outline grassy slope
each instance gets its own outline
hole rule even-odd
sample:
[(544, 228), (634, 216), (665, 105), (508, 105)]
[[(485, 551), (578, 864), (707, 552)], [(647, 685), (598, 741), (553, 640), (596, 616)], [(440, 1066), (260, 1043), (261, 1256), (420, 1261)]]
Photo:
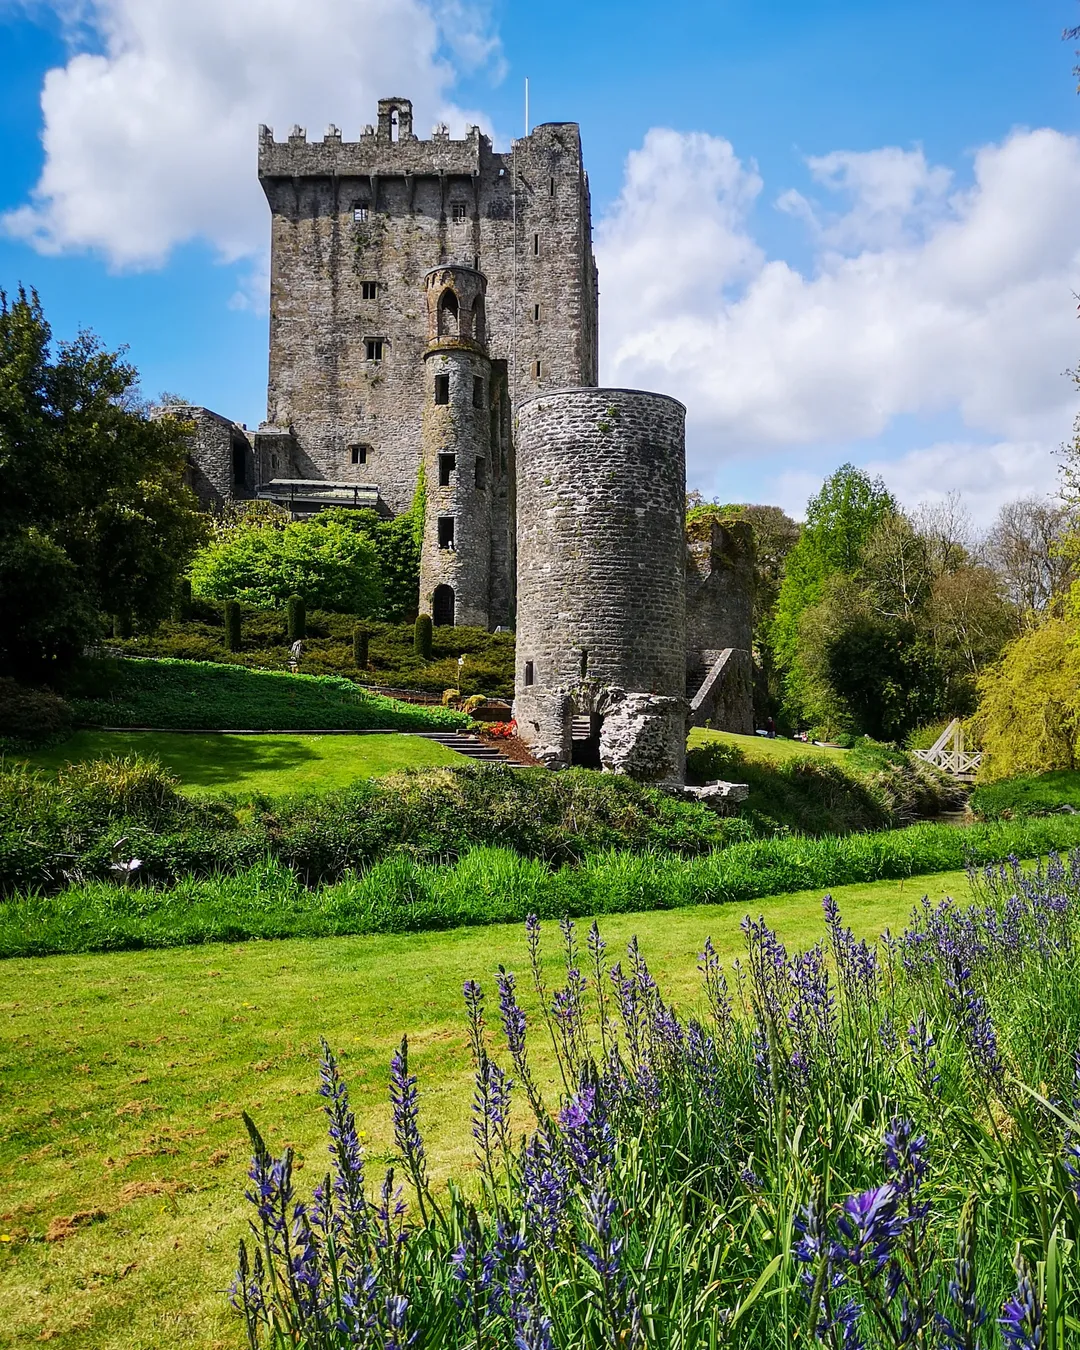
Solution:
[[(322, 1034), (342, 1053), (375, 1179), (390, 1158), (385, 1089), (388, 1059), (403, 1029), (409, 1032), (413, 1066), (420, 1076), (422, 1118), (436, 1177), (470, 1166), (469, 1077), (459, 991), (465, 978), (480, 977), (493, 1002), (492, 970), (501, 962), (522, 972), (526, 957), (519, 927), (482, 930), (9, 961), (3, 967), (0, 1174), (7, 1176), (0, 1205), (0, 1231), (17, 1239), (0, 1245), (0, 1347), (49, 1338), (57, 1350), (157, 1350), (161, 1346), (240, 1346), (240, 1328), (225, 1310), (223, 1294), (246, 1216), (241, 1198), (248, 1154), (239, 1110), (252, 1110), (274, 1149), (291, 1142), (307, 1164), (297, 1183), (308, 1190), (326, 1165), (313, 1058)], [(725, 960), (742, 952), (739, 907), (605, 917), (610, 962), (635, 932), (663, 990), (684, 1008), (698, 1001), (697, 954), (708, 934)], [(963, 874), (943, 874), (914, 881), (838, 888), (835, 896), (861, 935), (900, 926), (922, 893), (969, 898)], [(807, 945), (821, 935), (819, 890), (756, 904), (791, 947)], [(61, 1244), (42, 1241), (52, 1219), (96, 1209), (106, 1214)], [(555, 1090), (541, 1037), (532, 1042), (551, 1096)], [(560, 941), (555, 925), (545, 925), (545, 943), (554, 957)]]
[(309, 789), (323, 790), (344, 786), (358, 778), (374, 777), (407, 768), (462, 764), (465, 758), (435, 742), (403, 734), (356, 736), (243, 736), (124, 732), (110, 733), (83, 731), (57, 746), (28, 755), (29, 764), (47, 770), (114, 755), (154, 757), (180, 779), (185, 790), (223, 792), (240, 795), (258, 792), (272, 795)]
[(749, 759), (770, 763), (782, 763), (789, 760), (813, 757), (843, 761), (850, 752), (838, 748), (818, 746), (778, 737), (774, 738), (741, 735), (692, 727), (689, 737), (689, 748), (716, 741), (737, 748)]
[(1036, 775), (1024, 775), (978, 786), (971, 797), (971, 808), (976, 815), (983, 819), (998, 819), (1050, 812), (1066, 805), (1080, 811), (1080, 771), (1059, 770)]

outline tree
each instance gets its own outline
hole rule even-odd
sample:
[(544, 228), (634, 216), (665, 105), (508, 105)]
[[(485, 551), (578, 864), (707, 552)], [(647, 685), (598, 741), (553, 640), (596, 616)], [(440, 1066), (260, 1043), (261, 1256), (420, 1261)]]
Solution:
[(853, 576), (860, 564), (863, 548), (878, 524), (885, 518), (897, 513), (897, 504), (880, 479), (874, 479), (847, 463), (830, 476), (808, 504), (806, 525), (799, 540), (787, 556), (770, 638), (784, 682), (784, 710), (790, 721), (799, 722), (805, 718), (805, 673), (799, 666), (800, 621), (804, 612), (821, 600), (826, 582), (834, 576)]
[(854, 617), (828, 644), (827, 655), (831, 686), (844, 701), (854, 724), (854, 730), (878, 740), (902, 740), (911, 730), (940, 716), (946, 692), (946, 673), (936, 654), (910, 619), (866, 615)]
[(299, 595), (308, 607), (368, 616), (381, 600), (378, 560), (370, 539), (324, 512), (307, 521), (291, 521), (279, 529), (277, 521), (245, 525), (205, 547), (196, 557), (190, 573), (194, 594), (211, 599), (234, 599), (261, 608), (275, 608), (284, 605), (293, 594)]
[(1075, 562), (1068, 548), (1072, 514), (1065, 504), (1048, 497), (1029, 496), (1003, 504), (985, 542), (984, 549), (987, 562), (1002, 576), (1009, 598), (1033, 624), (1045, 612), (1060, 613), (1064, 597), (1073, 578)]
[(1080, 646), (1075, 621), (1052, 617), (1008, 645), (1000, 662), (979, 677), (979, 707), (971, 723), (986, 756), (980, 773), (991, 779), (1062, 769), (1075, 770), (1080, 762)]
[[(41, 673), (72, 660), (99, 627), (101, 614), (116, 614), (150, 627), (170, 612), (177, 583), (202, 534), (195, 498), (182, 482), (186, 466), (185, 424), (172, 419), (151, 420), (137, 400), (137, 373), (118, 353), (107, 352), (95, 336), (84, 332), (71, 342), (54, 343), (37, 295), (20, 290), (13, 301), (0, 291), (0, 570), (4, 576), (5, 617), (19, 613), (29, 639), (24, 645), (7, 639), (2, 661)], [(65, 599), (41, 614), (43, 592), (55, 593), (63, 576)]]

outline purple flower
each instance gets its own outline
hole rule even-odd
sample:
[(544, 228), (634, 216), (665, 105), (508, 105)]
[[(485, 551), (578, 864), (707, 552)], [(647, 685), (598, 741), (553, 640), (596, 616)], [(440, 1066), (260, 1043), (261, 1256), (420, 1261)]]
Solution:
[(914, 1023), (908, 1028), (908, 1042), (911, 1052), (916, 1081), (921, 1091), (930, 1099), (936, 1096), (940, 1078), (934, 1053), (935, 1039), (928, 1026), (925, 1011), (920, 1010)]
[(937, 1323), (948, 1345), (960, 1350), (974, 1350), (977, 1346), (977, 1332), (987, 1321), (987, 1311), (978, 1304), (976, 1296), (976, 1272), (975, 1249), (977, 1233), (977, 1197), (973, 1195), (966, 1202), (959, 1225), (958, 1247), (953, 1276), (948, 1285), (948, 1295), (951, 1306), (950, 1315), (938, 1314)]
[(709, 937), (699, 958), (698, 969), (703, 976), (707, 997), (720, 1039), (725, 1042), (730, 1035), (732, 1024), (732, 1002), (727, 983), (720, 960)]
[(463, 994), (466, 1006), (470, 1044), (474, 1065), (479, 1065), (484, 1051), (484, 1030), (483, 1007), (484, 996), (480, 985), (475, 980), (467, 980), (463, 986)]
[(578, 1093), (571, 1097), (558, 1116), (564, 1143), (580, 1177), (584, 1179), (591, 1179), (598, 1169), (606, 1170), (611, 1164), (614, 1154), (614, 1135), (604, 1107), (603, 1100), (595, 1085), (590, 1083), (582, 1086)]
[(875, 1273), (883, 1269), (904, 1229), (904, 1220), (897, 1210), (901, 1192), (894, 1183), (886, 1182), (880, 1186), (850, 1197), (844, 1203), (837, 1225), (842, 1240), (837, 1246), (837, 1257), (853, 1267), (870, 1267)]
[(1043, 1311), (1038, 1301), (1030, 1270), (1022, 1258), (1017, 1265), (1018, 1282), (1016, 1292), (1004, 1303), (999, 1321), (1005, 1350), (1041, 1350), (1044, 1344)]
[(974, 989), (970, 968), (964, 965), (960, 958), (955, 958), (952, 965), (953, 977), (946, 980), (946, 989), (955, 1015), (960, 1025), (972, 1062), (980, 1074), (1000, 1091), (1004, 1086), (1005, 1068), (999, 1052), (996, 1032), (984, 997)]
[(541, 1242), (549, 1244), (553, 1241), (561, 1225), (569, 1199), (569, 1172), (558, 1151), (547, 1134), (542, 1132), (534, 1135), (525, 1147), (522, 1157), (522, 1177), (526, 1223), (531, 1233)]
[(418, 1104), (417, 1077), (408, 1073), (408, 1050), (407, 1037), (403, 1037), (398, 1051), (392, 1056), (390, 1070), (390, 1093), (395, 1143), (397, 1148), (412, 1172), (420, 1176), (424, 1175), (426, 1167), (425, 1151), (418, 1123)]
[[(330, 1150), (334, 1171), (333, 1193), (338, 1203), (340, 1214), (353, 1240), (359, 1240), (368, 1227), (367, 1204), (364, 1193), (364, 1164), (354, 1116), (350, 1106), (347, 1087), (340, 1073), (338, 1061), (324, 1039), (321, 1046), (319, 1093), (325, 1100), (324, 1109), (329, 1121)], [(332, 1224), (329, 1196), (318, 1196), (320, 1225), (328, 1229)]]
[(477, 1145), (477, 1157), (490, 1175), (493, 1175), (493, 1152), (497, 1146), (505, 1155), (509, 1149), (509, 1121), (512, 1083), (498, 1065), (483, 1053), (475, 1077), (472, 1132)]
[(902, 1195), (911, 1195), (918, 1191), (929, 1170), (923, 1155), (926, 1145), (926, 1135), (915, 1135), (913, 1122), (903, 1119), (894, 1119), (885, 1133), (884, 1163), (886, 1172)]

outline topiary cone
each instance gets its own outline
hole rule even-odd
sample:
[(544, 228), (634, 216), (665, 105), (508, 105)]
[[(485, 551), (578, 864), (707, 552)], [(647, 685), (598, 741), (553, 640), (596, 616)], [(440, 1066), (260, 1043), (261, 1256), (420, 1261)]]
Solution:
[(227, 600), (224, 605), (225, 646), (229, 652), (239, 652), (241, 645), (242, 617), (240, 604), (234, 600)]
[(304, 599), (299, 595), (295, 594), (287, 601), (287, 615), (288, 639), (290, 644), (302, 639), (306, 636), (306, 609)]
[(369, 636), (365, 628), (358, 625), (353, 629), (353, 656), (356, 667), (360, 669), (366, 669), (368, 665), (369, 653)]
[(414, 651), (423, 661), (431, 661), (432, 655), (433, 622), (430, 615), (422, 613), (417, 616), (414, 626)]

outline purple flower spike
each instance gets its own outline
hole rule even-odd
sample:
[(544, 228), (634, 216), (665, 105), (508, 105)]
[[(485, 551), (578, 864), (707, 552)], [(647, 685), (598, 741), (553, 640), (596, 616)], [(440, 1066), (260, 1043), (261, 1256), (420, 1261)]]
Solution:
[(892, 1183), (888, 1182), (880, 1186), (848, 1198), (844, 1203), (837, 1225), (845, 1244), (840, 1244), (839, 1253), (844, 1261), (854, 1267), (870, 1266), (875, 1273), (884, 1268), (905, 1226), (903, 1217), (898, 1212), (899, 1189)]
[(1044, 1345), (1043, 1310), (1038, 1301), (1030, 1271), (1026, 1263), (1021, 1260), (1017, 1266), (1018, 1284), (1015, 1294), (1004, 1303), (999, 1323), (1002, 1329), (1003, 1343), (1007, 1350), (1041, 1350)]

